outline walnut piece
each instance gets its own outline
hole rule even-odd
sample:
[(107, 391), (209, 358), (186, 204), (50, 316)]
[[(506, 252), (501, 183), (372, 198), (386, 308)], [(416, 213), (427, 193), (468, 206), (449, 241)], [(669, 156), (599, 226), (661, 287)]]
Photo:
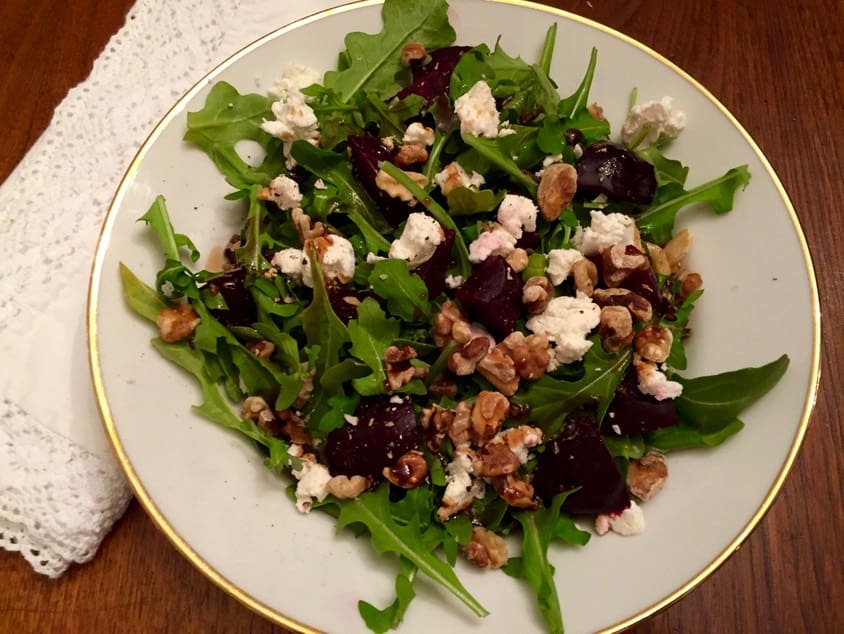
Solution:
[(544, 169), (540, 181), (537, 192), (537, 201), (542, 217), (549, 222), (557, 219), (565, 208), (571, 201), (577, 189), (577, 171), (572, 165), (565, 163), (554, 163)]
[(498, 390), (507, 396), (512, 396), (518, 389), (520, 378), (516, 371), (513, 359), (509, 357), (499, 344), (485, 355), (477, 364), (477, 370), (485, 378)]
[(291, 218), (299, 236), (300, 241), (303, 245), (308, 241), (325, 235), (325, 227), (323, 223), (319, 221), (313, 223), (311, 218), (300, 208), (296, 207), (291, 212)]
[(415, 367), (411, 364), (411, 360), (417, 357), (416, 350), (410, 346), (403, 346), (399, 347), (390, 345), (384, 352), (384, 359), (386, 367), (387, 383), (389, 389), (393, 391), (398, 389), (415, 378), (419, 378), (427, 373), (427, 368), (419, 368)]
[(607, 306), (601, 309), (598, 331), (604, 349), (610, 352), (616, 352), (629, 345), (633, 340), (634, 336), (632, 316), (628, 310), (621, 306)]
[(634, 246), (623, 243), (619, 243), (602, 251), (602, 273), (604, 281), (608, 287), (618, 287), (628, 278), (633, 271), (645, 269), (650, 265), (646, 256)]
[(268, 360), (275, 350), (275, 345), (270, 341), (264, 339), (253, 344), (248, 348), (250, 352), (261, 359)]
[(545, 310), (553, 296), (553, 288), (550, 281), (544, 276), (531, 276), (525, 283), (522, 294), (522, 302), (526, 311), (530, 314), (537, 314), (541, 313)]
[(426, 148), (420, 144), (414, 143), (403, 143), (395, 157), (395, 164), (402, 168), (425, 162), (428, 158), (428, 152)]
[(587, 110), (591, 116), (597, 120), (602, 121), (606, 120), (603, 109), (596, 101), (592, 103), (587, 105)]
[(487, 337), (477, 337), (472, 339), (461, 348), (450, 355), (448, 359), (448, 367), (451, 372), (458, 376), (468, 376), (474, 373), (480, 361), (488, 354), (489, 348), (489, 341)]
[(646, 501), (653, 497), (663, 486), (668, 476), (668, 469), (666, 457), (661, 453), (654, 451), (649, 451), (640, 459), (630, 461), (627, 473), (627, 485), (631, 493), (641, 500)]
[(701, 275), (698, 273), (686, 273), (681, 275), (679, 279), (682, 280), (681, 285), (677, 292), (677, 297), (681, 302), (688, 298), (691, 294), (700, 289), (703, 285), (703, 281)]
[(200, 323), (199, 317), (190, 304), (184, 303), (172, 308), (166, 308), (161, 310), (156, 318), (156, 322), (163, 340), (169, 343), (185, 340), (191, 335)]
[[(397, 198), (402, 201), (410, 203), (415, 200), (413, 194), (385, 171), (379, 169), (376, 175), (375, 182), (377, 187), (393, 198)], [(423, 187), (427, 186), (427, 179), (425, 175), (417, 172), (405, 171), (404, 173), (419, 186)]]
[(471, 417), (473, 438), (476, 445), (483, 445), (493, 438), (499, 431), (504, 420), (509, 412), (510, 401), (500, 392), (483, 390), (477, 396), (472, 410)]
[(401, 62), (403, 66), (408, 67), (424, 60), (427, 54), (424, 44), (420, 42), (409, 42), (403, 46), (401, 53)]
[(507, 545), (504, 538), (485, 528), (476, 525), (473, 529), (471, 542), (463, 550), (468, 560), (485, 569), (497, 569), (507, 563), (509, 557)]
[(528, 265), (528, 255), (526, 250), (521, 248), (516, 248), (506, 257), (506, 261), (511, 268), (517, 273), (521, 273)]
[(607, 289), (596, 289), (593, 294), (592, 298), (593, 302), (602, 307), (611, 306), (624, 306), (636, 320), (647, 322), (651, 320), (653, 316), (653, 310), (651, 304), (646, 299), (634, 292), (623, 288), (611, 288)]
[(519, 331), (514, 331), (503, 340), (500, 345), (505, 353), (513, 360), (516, 371), (522, 379), (533, 381), (539, 379), (546, 371), (550, 359), (549, 350), (550, 344), (546, 334), (532, 334), (527, 337)]
[(286, 438), (292, 442), (299, 445), (313, 445), (313, 438), (305, 422), (297, 412), (287, 409), (277, 413), (280, 423), (280, 427), (278, 433), (272, 435), (280, 435)]
[[(445, 347), (454, 337), (453, 331), (456, 325), (459, 329), (465, 330), (466, 333), (470, 333), (471, 329), (467, 318), (457, 305), (449, 300), (443, 303), (439, 311), (433, 318), (433, 336), (435, 344), (440, 348)], [(463, 344), (467, 343), (470, 337), (468, 334), (466, 339), (458, 342)]]
[(349, 477), (345, 475), (334, 476), (327, 482), (326, 487), (330, 494), (339, 499), (354, 499), (368, 489), (371, 484), (369, 478), (363, 476), (357, 475)]
[(276, 435), (279, 430), (278, 422), (274, 413), (265, 399), (259, 396), (250, 396), (245, 399), (241, 405), (241, 414), (243, 418), (254, 422), (260, 427), (272, 435)]
[(692, 233), (687, 229), (683, 229), (664, 245), (663, 250), (665, 256), (669, 264), (672, 273), (675, 273), (682, 268), (682, 262), (691, 247), (692, 241)]
[(408, 489), (418, 487), (428, 474), (428, 468), (427, 463), (422, 453), (415, 450), (413, 450), (401, 455), (393, 466), (385, 467), (382, 472), (385, 478), (393, 484), (402, 488)]
[(589, 258), (582, 258), (572, 265), (572, 273), (575, 289), (583, 293), (591, 298), (598, 280), (598, 273), (597, 266)]
[(504, 442), (495, 442), (487, 445), (479, 450), (473, 463), (473, 473), (480, 477), (492, 477), (508, 475), (516, 472), (521, 465), (519, 458)]
[(427, 446), (434, 452), (438, 452), (442, 446), (442, 443), (454, 420), (455, 415), (454, 411), (435, 404), (422, 410), (420, 424), (423, 430)]
[(472, 425), (471, 418), (471, 412), (472, 408), (466, 401), (462, 401), (456, 405), (454, 415), (448, 430), (448, 434), (455, 446), (465, 445), (469, 445), (470, 430)]
[(648, 325), (636, 334), (633, 342), (636, 351), (642, 358), (655, 363), (663, 363), (668, 358), (673, 341), (673, 335), (670, 329), (658, 326)]
[(539, 503), (534, 497), (534, 490), (531, 484), (517, 478), (514, 475), (510, 474), (492, 478), (492, 484), (499, 496), (511, 507), (533, 509), (538, 507)]
[(651, 263), (652, 268), (656, 274), (667, 276), (671, 274), (671, 265), (662, 247), (652, 243), (646, 243), (647, 253)]

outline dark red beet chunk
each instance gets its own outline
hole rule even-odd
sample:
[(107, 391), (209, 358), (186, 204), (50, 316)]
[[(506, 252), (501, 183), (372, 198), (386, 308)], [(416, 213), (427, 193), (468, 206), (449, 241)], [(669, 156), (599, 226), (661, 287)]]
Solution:
[(655, 171), (653, 166), (622, 146), (607, 142), (597, 142), (585, 149), (576, 166), (578, 179), (577, 193), (593, 196), (604, 193), (611, 201), (628, 202), (640, 205), (647, 205), (653, 201), (657, 186)]
[(595, 422), (589, 418), (578, 418), (568, 422), (559, 435), (545, 445), (545, 450), (540, 454), (534, 475), (533, 484), (536, 494), (546, 502), (561, 492), (580, 487), (565, 500), (562, 508), (568, 513), (581, 514), (619, 513), (629, 506), (629, 499), (624, 481), (602, 439)]
[(412, 210), (414, 206), (392, 197), (378, 187), (375, 181), (379, 169), (378, 164), (383, 161), (393, 162), (396, 151), (391, 150), (382, 144), (380, 139), (372, 136), (349, 136), (347, 140), (354, 175), (377, 206), (389, 223), (395, 226), (404, 220)]
[(456, 292), (457, 298), (468, 313), (471, 319), (480, 323), (499, 341), (514, 331), (521, 309), (522, 283), (519, 277), (502, 256), (492, 255), (477, 266), (472, 274)]
[(208, 283), (208, 287), (213, 292), (220, 293), (228, 306), (228, 310), (212, 310), (212, 314), (227, 327), (251, 325), (257, 320), (257, 310), (252, 295), (245, 287), (246, 271), (242, 268), (237, 268), (226, 272)]
[(413, 272), (418, 275), (424, 282), (428, 290), (428, 298), (433, 299), (442, 293), (445, 288), (445, 281), (449, 265), (451, 261), (451, 253), (455, 238), (455, 232), (451, 229), (444, 229), (444, 239), (437, 247), (432, 257), (427, 261), (418, 266)]
[(516, 243), (515, 247), (527, 250), (535, 250), (539, 248), (541, 244), (541, 238), (539, 232), (531, 232), (525, 231)]
[(357, 306), (367, 297), (372, 295), (369, 293), (364, 293), (349, 289), (336, 287), (332, 287), (328, 291), (329, 302), (335, 313), (345, 325), (350, 321), (357, 318)]
[(392, 403), (390, 397), (363, 397), (355, 412), (356, 424), (346, 422), (341, 428), (331, 431), (326, 440), (326, 457), (331, 475), (368, 476), (377, 481), (383, 479), (383, 467), (393, 466), (400, 456), (418, 447), (421, 438), (411, 399), (402, 397), (402, 403)]
[(417, 94), (424, 98), (429, 105), (437, 97), (447, 94), (453, 70), (462, 56), (471, 47), (451, 46), (438, 49), (430, 52), (430, 62), (413, 69), (412, 83), (403, 89), (397, 95), (398, 99), (402, 99), (411, 94)]
[(658, 281), (655, 274), (651, 268), (641, 270), (635, 270), (619, 285), (639, 295), (648, 301), (651, 305), (655, 315), (662, 315), (664, 312), (664, 302), (660, 290)]
[(674, 399), (659, 401), (652, 396), (643, 394), (638, 390), (638, 379), (635, 369), (631, 366), (618, 388), (604, 420), (604, 432), (608, 434), (638, 434), (676, 425), (679, 419)]

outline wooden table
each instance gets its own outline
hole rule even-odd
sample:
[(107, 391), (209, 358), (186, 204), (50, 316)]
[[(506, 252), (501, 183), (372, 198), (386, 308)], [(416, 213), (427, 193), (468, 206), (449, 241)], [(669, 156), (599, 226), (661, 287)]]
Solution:
[[(810, 0), (802, 3), (728, 0), (659, 2), (635, 0), (555, 0), (550, 3), (611, 26), (662, 53), (708, 87), (741, 121), (769, 158), (797, 209), (814, 257), (823, 310), (825, 343), (820, 394), (802, 450), (776, 502), (741, 550), (689, 596), (635, 629), (637, 633), (685, 632), (844, 632), (844, 557), (842, 487), (841, 371), (844, 366), (844, 279), (842, 157), (842, 6), (838, 0)], [(18, 554), (0, 552), (0, 632), (281, 632), (212, 585), (171, 547), (135, 502), (89, 564), (74, 567), (56, 582), (35, 574)], [(133, 0), (54, 2), (50, 0), (3, 0), (0, 10), (0, 121), (3, 127), (0, 159), (1, 182), (47, 125), (53, 109), (71, 86), (84, 79), (107, 40), (120, 26)]]

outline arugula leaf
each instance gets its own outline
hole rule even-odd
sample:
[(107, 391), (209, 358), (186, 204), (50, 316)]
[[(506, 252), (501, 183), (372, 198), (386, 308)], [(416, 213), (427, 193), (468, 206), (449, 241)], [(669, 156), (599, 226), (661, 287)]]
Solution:
[(185, 235), (175, 233), (169, 216), (164, 197), (159, 195), (155, 199), (145, 214), (138, 219), (144, 221), (156, 234), (163, 251), (165, 263), (162, 269), (156, 275), (156, 288), (159, 292), (168, 297), (174, 297), (187, 296), (196, 299), (199, 295), (194, 274), (181, 263), (181, 249), (188, 249), (192, 263), (199, 259), (199, 253), (192, 241)]
[(550, 75), (551, 65), (553, 60), (553, 56), (557, 32), (557, 22), (553, 22), (547, 31), (538, 65), (542, 70), (545, 75)]
[(398, 320), (387, 318), (376, 301), (370, 297), (365, 299), (357, 308), (357, 318), (348, 322), (349, 337), (352, 343), (350, 353), (365, 363), (372, 369), (372, 374), (354, 380), (353, 384), (357, 392), (362, 395), (371, 395), (384, 393), (387, 378), (383, 362), (385, 349), (390, 346), (399, 335), (401, 325)]
[(428, 51), (447, 46), (454, 41), (456, 34), (449, 22), (447, 12), (448, 6), (445, 0), (432, 0), (409, 3), (402, 0), (385, 0), (382, 10), (383, 29), (377, 35), (354, 32), (345, 35), (346, 50), (344, 56), (347, 65), (343, 70), (327, 72), (324, 77), (324, 86), (337, 92), (343, 102), (348, 102), (355, 94), (364, 90), (377, 93), (387, 97), (396, 93), (401, 87), (395, 77), (408, 69), (401, 65), (401, 49), (407, 42), (421, 42)]
[(339, 364), (341, 347), (350, 339), (347, 327), (338, 317), (331, 306), (324, 278), (318, 260), (314, 251), (310, 249), (309, 257), (311, 265), (313, 281), (313, 295), (311, 303), (302, 311), (302, 324), (309, 346), (319, 346), (319, 355), (316, 362), (316, 376), (321, 377), (326, 370)]
[(674, 183), (684, 187), (689, 168), (685, 166), (679, 161), (665, 157), (655, 146), (651, 145), (644, 149), (637, 150), (636, 154), (653, 165), (655, 169), (658, 186)]
[(682, 420), (706, 431), (708, 427), (731, 421), (774, 387), (787, 370), (789, 358), (786, 354), (761, 367), (750, 367), (708, 376), (687, 379), (677, 376), (673, 378), (683, 385), (683, 392), (675, 401)]
[(463, 141), (490, 163), (507, 174), (523, 189), (533, 198), (536, 198), (538, 185), (531, 175), (526, 174), (512, 158), (502, 150), (499, 139), (489, 139), (481, 138), (471, 134), (461, 134)]
[(446, 196), (448, 204), (449, 211), (452, 216), (461, 216), (494, 211), (498, 206), (503, 198), (503, 194), (496, 194), (493, 190), (485, 189), (477, 191), (470, 188), (461, 186), (450, 190)]
[(397, 523), (392, 516), (389, 495), (389, 485), (383, 484), (374, 491), (362, 494), (356, 498), (339, 502), (340, 512), (337, 521), (338, 529), (357, 523), (365, 525), (370, 534), (373, 546), (380, 553), (395, 552), (413, 564), (428, 577), (448, 590), (464, 603), (478, 616), (485, 616), (489, 613), (463, 586), (450, 566), (435, 556), (424, 542), (420, 528), (417, 521), (411, 521), (404, 525)]
[(396, 598), (391, 604), (380, 610), (365, 601), (358, 601), (358, 610), (367, 627), (377, 634), (382, 634), (399, 626), (402, 621), (410, 603), (415, 596), (413, 585), (418, 568), (404, 558), (400, 558), (401, 570), (397, 575), (395, 584)]
[(242, 265), (249, 271), (262, 273), (272, 267), (263, 255), (263, 249), (266, 244), (265, 240), (268, 236), (263, 232), (263, 221), (266, 211), (266, 207), (257, 197), (260, 186), (252, 185), (249, 189), (249, 210), (245, 225), (246, 229), (246, 239), (244, 244), (234, 252), (238, 263)]
[(647, 447), (666, 452), (680, 450), (709, 448), (720, 444), (743, 429), (744, 423), (736, 418), (721, 424), (708, 427), (706, 431), (695, 426), (684, 423), (671, 427), (659, 429), (645, 435), (644, 441)]
[(673, 338), (671, 348), (666, 363), (672, 368), (678, 370), (686, 370), (687, 364), (683, 340), (687, 334), (687, 324), (693, 310), (695, 303), (703, 293), (703, 289), (699, 289), (691, 294), (685, 299), (672, 320), (662, 318), (660, 321), (660, 326), (669, 328), (672, 332)]
[(406, 261), (393, 259), (385, 259), (375, 263), (368, 279), (370, 286), (377, 295), (387, 300), (389, 312), (407, 322), (417, 321), (422, 317), (428, 320), (431, 316), (431, 307), (427, 297), (427, 288), (420, 277), (409, 270)]
[(706, 203), (715, 213), (722, 214), (732, 210), (734, 195), (739, 188), (747, 185), (750, 180), (750, 174), (745, 164), (731, 169), (720, 177), (687, 191), (682, 190), (674, 196), (651, 207), (637, 217), (637, 225), (641, 233), (649, 237), (657, 244), (663, 245), (671, 238), (677, 213), (683, 208), (693, 203)]
[(155, 323), (160, 312), (168, 307), (154, 290), (137, 278), (131, 270), (121, 262), (119, 266), (119, 271), (123, 292), (124, 299), (132, 310), (141, 316)]
[[(245, 189), (254, 184), (265, 185), (282, 171), (284, 162), (280, 141), (260, 129), (262, 121), (274, 119), (269, 98), (263, 95), (253, 94), (241, 95), (231, 84), (221, 81), (215, 84), (209, 93), (202, 110), (188, 113), (185, 140), (192, 143), (208, 154), (229, 183), (237, 189)], [(259, 166), (253, 168), (241, 158), (235, 149), (237, 142), (248, 139), (257, 142), (265, 150), (265, 157)]]
[(586, 108), (597, 62), (597, 48), (593, 47), (590, 54), (590, 59), (584, 76), (580, 84), (573, 94), (568, 97), (561, 100), (557, 108), (558, 115), (563, 118), (574, 118), (580, 110)]
[(519, 405), (528, 407), (527, 419), (540, 425), (548, 436), (553, 435), (562, 423), (564, 417), (583, 405), (595, 402), (598, 407), (597, 420), (602, 420), (630, 362), (630, 352), (609, 353), (604, 350), (597, 336), (592, 336), (593, 345), (586, 354), (583, 361), (584, 375), (575, 381), (553, 378), (545, 374), (538, 380), (530, 383), (524, 391), (517, 394), (513, 400)]

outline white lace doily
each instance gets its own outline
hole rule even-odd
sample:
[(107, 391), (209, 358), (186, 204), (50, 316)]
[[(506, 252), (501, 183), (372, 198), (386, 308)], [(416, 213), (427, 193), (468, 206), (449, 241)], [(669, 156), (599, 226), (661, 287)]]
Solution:
[(0, 357), (8, 361), (0, 377), (0, 547), (21, 552), (35, 570), (56, 578), (72, 563), (90, 560), (106, 533), (125, 510), (131, 494), (106, 442), (91, 391), (86, 353), (85, 306), (91, 264), (101, 223), (121, 175), (150, 130), (182, 93), (228, 55), (267, 32), (306, 15), (344, 3), (340, 0), (138, 0), (118, 33), (109, 42), (86, 81), (72, 89), (56, 110), (50, 126), (0, 188), (0, 234), (7, 253), (0, 277)]

